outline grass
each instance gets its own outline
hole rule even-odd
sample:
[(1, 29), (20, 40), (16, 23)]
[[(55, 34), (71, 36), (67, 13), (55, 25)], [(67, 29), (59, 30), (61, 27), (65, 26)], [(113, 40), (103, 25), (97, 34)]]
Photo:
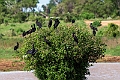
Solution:
[(20, 38), (2, 38), (4, 39), (0, 39), (0, 45), (1, 43), (0, 48), (0, 59), (11, 59), (15, 57), (16, 57), (17, 53), (13, 50), (15, 49), (13, 49), (16, 44), (16, 42), (22, 43), (23, 40)]
[(113, 48), (107, 49), (105, 53), (106, 55), (115, 56), (120, 56), (120, 45), (117, 46)]
[[(27, 30), (31, 28), (30, 25), (34, 23), (32, 22), (27, 22), (25, 23), (9, 23), (9, 25), (5, 26), (4, 24), (0, 25), (0, 34), (1, 34), (5, 35), (1, 37), (3, 38), (0, 38), (0, 59), (11, 59), (15, 57), (17, 57), (17, 52), (14, 51), (14, 47), (16, 44), (16, 42), (19, 42), (21, 44), (23, 41), (22, 35), (21, 37), (22, 32), (18, 34), (17, 31), (19, 28), (20, 28), (26, 31)], [(11, 34), (12, 34), (10, 29), (14, 29), (14, 30), (17, 35), (15, 36), (11, 36)]]

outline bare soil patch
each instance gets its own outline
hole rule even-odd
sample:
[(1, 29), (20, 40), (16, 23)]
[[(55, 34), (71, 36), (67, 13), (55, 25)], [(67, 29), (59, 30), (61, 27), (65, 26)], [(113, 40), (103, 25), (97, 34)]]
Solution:
[[(110, 23), (112, 23), (116, 24), (120, 26), (120, 20), (109, 20), (107, 21), (101, 21), (102, 26), (106, 26)], [(94, 21), (89, 20), (85, 20), (85, 22), (87, 25), (88, 27), (90, 23)]]
[(24, 66), (25, 65), (23, 61), (21, 61), (18, 59), (4, 59), (0, 60), (0, 71), (12, 71), (23, 70)]
[(101, 59), (98, 59), (97, 62), (120, 62), (120, 56), (106, 56)]
[[(19, 61), (19, 59), (11, 59), (7, 60), (3, 59), (5, 60), (0, 60), (0, 71), (22, 71), (24, 69), (25, 63), (23, 61)], [(97, 62), (120, 62), (120, 56), (106, 56), (101, 59), (98, 59)]]

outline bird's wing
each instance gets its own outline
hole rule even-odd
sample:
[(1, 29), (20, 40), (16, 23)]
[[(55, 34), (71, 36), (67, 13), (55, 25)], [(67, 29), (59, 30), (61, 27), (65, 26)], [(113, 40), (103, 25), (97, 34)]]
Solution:
[(29, 54), (32, 54), (32, 50), (29, 50), (25, 53)]

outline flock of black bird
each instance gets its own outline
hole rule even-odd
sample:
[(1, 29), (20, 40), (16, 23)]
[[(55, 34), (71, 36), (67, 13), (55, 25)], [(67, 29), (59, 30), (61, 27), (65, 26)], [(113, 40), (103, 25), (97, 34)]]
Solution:
[[(32, 33), (36, 31), (36, 28), (34, 23), (32, 26), (31, 24), (31, 29), (27, 30), (29, 31), (24, 31), (22, 34), (23, 38), (24, 37), (27, 35)], [(34, 55), (38, 50), (35, 49), (34, 44), (32, 44), (32, 49), (27, 51), (26, 54), (29, 54)], [(92, 25), (92, 23), (90, 23), (90, 27), (93, 31), (93, 35), (95, 36), (96, 35), (96, 31), (98, 31), (97, 28)], [(50, 48), (52, 45), (52, 44), (47, 38), (46, 40), (46, 36), (44, 36), (44, 41)], [(55, 21), (53, 27), (54, 25), (54, 29), (56, 29), (58, 26), (60, 22), (58, 19), (55, 19)], [(74, 31), (72, 34), (72, 36), (73, 38), (76, 43), (78, 44), (78, 39)], [(42, 25), (39, 21), (38, 23), (38, 19), (36, 19), (36, 27), (37, 25), (39, 29), (42, 28)], [(49, 29), (52, 25), (52, 23), (53, 23), (51, 17), (48, 23), (48, 27)], [(19, 47), (19, 45), (18, 41), (15, 47), (14, 45), (14, 49), (16, 52)], [(70, 22), (75, 23), (75, 20), (74, 19)]]

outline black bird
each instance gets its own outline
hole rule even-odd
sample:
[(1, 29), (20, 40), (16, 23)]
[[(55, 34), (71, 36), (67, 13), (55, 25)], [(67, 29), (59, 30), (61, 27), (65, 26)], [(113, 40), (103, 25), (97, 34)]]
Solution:
[(50, 46), (51, 48), (52, 44), (48, 39), (47, 41), (46, 36), (44, 36), (44, 42), (47, 42), (45, 43), (49, 45), (47, 46)]
[(16, 46), (14, 46), (14, 50), (16, 50), (16, 52), (19, 47), (19, 45), (18, 41)]
[(33, 32), (37, 31), (36, 30), (35, 24), (33, 24), (32, 31)]
[(48, 25), (49, 29), (52, 25), (52, 19), (50, 18)]
[(91, 24), (93, 23), (90, 23), (90, 27), (93, 31), (94, 30), (98, 31), (98, 29)]
[(30, 29), (27, 31), (26, 32), (27, 35), (32, 33), (33, 32), (32, 28), (34, 27), (31, 25), (31, 29)]
[(96, 33), (96, 30), (93, 30), (93, 34), (95, 37)]
[(90, 24), (90, 28), (93, 29), (93, 26), (91, 22)]
[(75, 19), (72, 19), (72, 23), (75, 23)]
[(78, 39), (74, 32), (73, 32), (72, 36), (73, 36), (75, 42), (78, 44)]
[(42, 28), (42, 25), (39, 21), (38, 23), (38, 19), (36, 19), (36, 25), (40, 28)]
[(26, 36), (26, 32), (24, 30), (22, 34), (23, 37)]
[(35, 53), (39, 50), (35, 50), (34, 43), (32, 46), (32, 49), (27, 51), (26, 53), (28, 54), (35, 55)]
[(54, 28), (54, 29), (57, 28), (58, 24), (59, 26), (60, 21), (57, 19), (55, 19)]
[(92, 28), (92, 29), (97, 31), (99, 30), (95, 27)]

